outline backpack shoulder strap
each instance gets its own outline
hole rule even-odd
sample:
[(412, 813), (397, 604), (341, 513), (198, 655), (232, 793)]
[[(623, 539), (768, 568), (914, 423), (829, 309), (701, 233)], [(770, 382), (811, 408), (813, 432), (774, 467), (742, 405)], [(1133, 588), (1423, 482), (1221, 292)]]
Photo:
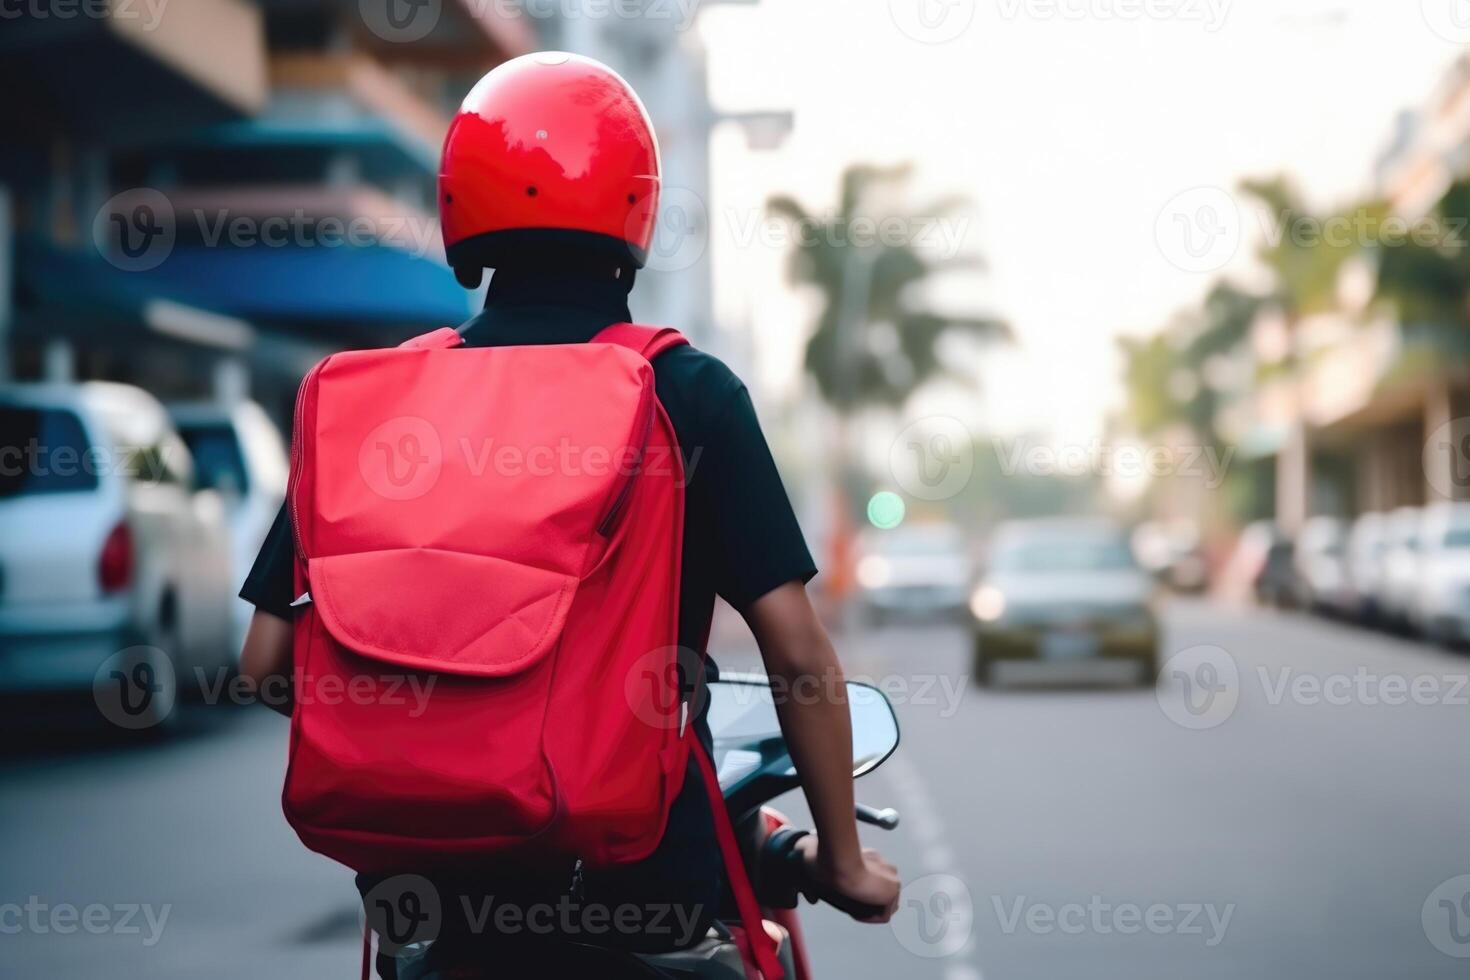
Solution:
[(430, 332), (416, 336), (398, 345), (401, 349), (448, 349), (462, 345), (465, 341), (455, 328), (443, 327)]
[(614, 323), (605, 328), (592, 338), (591, 342), (616, 344), (634, 350), (650, 361), (668, 349), (688, 344), (688, 340), (677, 329), (627, 323)]

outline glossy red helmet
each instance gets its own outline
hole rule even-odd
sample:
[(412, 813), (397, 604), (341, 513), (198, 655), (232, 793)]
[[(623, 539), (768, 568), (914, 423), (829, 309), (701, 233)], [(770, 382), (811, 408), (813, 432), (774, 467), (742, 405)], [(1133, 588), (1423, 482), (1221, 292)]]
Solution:
[(448, 262), (466, 285), (478, 283), (481, 269), (498, 267), (506, 258), (533, 253), (541, 246), (589, 248), (642, 267), (653, 235), (660, 191), (660, 156), (650, 120), (639, 98), (617, 73), (595, 60), (562, 52), (543, 52), (515, 58), (487, 73), (466, 96), (450, 126), (443, 148), (438, 184), (441, 225)]

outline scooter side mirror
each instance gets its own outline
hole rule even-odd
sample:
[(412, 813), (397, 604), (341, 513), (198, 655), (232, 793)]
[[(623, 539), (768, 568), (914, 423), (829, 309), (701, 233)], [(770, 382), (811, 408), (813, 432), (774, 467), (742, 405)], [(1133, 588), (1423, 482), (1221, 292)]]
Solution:
[[(717, 743), (752, 748), (782, 740), (776, 707), (777, 696), (767, 677), (755, 674), (725, 675), (709, 685), (709, 724)], [(853, 772), (855, 777), (871, 772), (885, 761), (898, 746), (900, 734), (893, 708), (884, 694), (872, 685), (849, 681), (845, 688), (853, 735)], [(810, 696), (793, 692), (790, 697)]]
[(847, 692), (853, 735), (853, 767), (854, 777), (860, 776), (878, 767), (897, 749), (900, 738), (897, 720), (891, 704), (881, 691), (869, 685), (848, 681)]

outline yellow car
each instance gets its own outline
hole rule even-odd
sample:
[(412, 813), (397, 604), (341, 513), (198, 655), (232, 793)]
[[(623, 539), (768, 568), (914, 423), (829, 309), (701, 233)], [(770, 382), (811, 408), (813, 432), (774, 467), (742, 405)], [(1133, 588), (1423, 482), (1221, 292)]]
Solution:
[(983, 576), (970, 596), (969, 606), (974, 626), (974, 677), (979, 684), (1153, 684), (1158, 669), (1158, 629), (1153, 600), (1155, 583), (1136, 563), (1124, 530), (1112, 523), (1101, 519), (1059, 518), (1005, 523), (996, 530)]

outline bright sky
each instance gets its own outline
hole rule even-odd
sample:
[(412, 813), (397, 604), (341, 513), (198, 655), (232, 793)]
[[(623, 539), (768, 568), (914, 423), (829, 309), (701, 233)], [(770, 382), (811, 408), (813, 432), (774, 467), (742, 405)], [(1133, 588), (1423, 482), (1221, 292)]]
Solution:
[[(1001, 431), (1042, 430), (1063, 441), (1088, 440), (1120, 397), (1115, 337), (1151, 331), (1204, 292), (1216, 274), (1177, 269), (1158, 246), (1155, 223), (1174, 195), (1202, 185), (1233, 189), (1241, 177), (1288, 170), (1317, 201), (1329, 202), (1370, 188), (1373, 161), (1389, 137), (1396, 112), (1420, 105), (1460, 49), (1445, 34), (1470, 42), (1470, 5), (1458, 0), (846, 0), (764, 0), (757, 6), (708, 6), (698, 25), (708, 50), (712, 98), (721, 110), (792, 107), (797, 129), (778, 152), (751, 154), (736, 131), (717, 132), (713, 153), (712, 247), (719, 309), (726, 322), (754, 331), (760, 380), (778, 393), (796, 384), (800, 332), (811, 314), (785, 284), (779, 248), (750, 243), (749, 224), (770, 192), (790, 191), (816, 209), (832, 207), (837, 175), (849, 160), (916, 162), (914, 205), (955, 190), (971, 196), (979, 207), (964, 235), (965, 248), (985, 254), (991, 270), (964, 279), (962, 303), (995, 310), (1015, 325), (1020, 348), (991, 358), (971, 421)], [(1135, 9), (1168, 12), (1170, 17), (1124, 16)], [(909, 34), (933, 38), (960, 31), (944, 43), (924, 43)], [(1249, 267), (1248, 243), (1230, 268)], [(1448, 18), (1464, 6), (1464, 28)]]

